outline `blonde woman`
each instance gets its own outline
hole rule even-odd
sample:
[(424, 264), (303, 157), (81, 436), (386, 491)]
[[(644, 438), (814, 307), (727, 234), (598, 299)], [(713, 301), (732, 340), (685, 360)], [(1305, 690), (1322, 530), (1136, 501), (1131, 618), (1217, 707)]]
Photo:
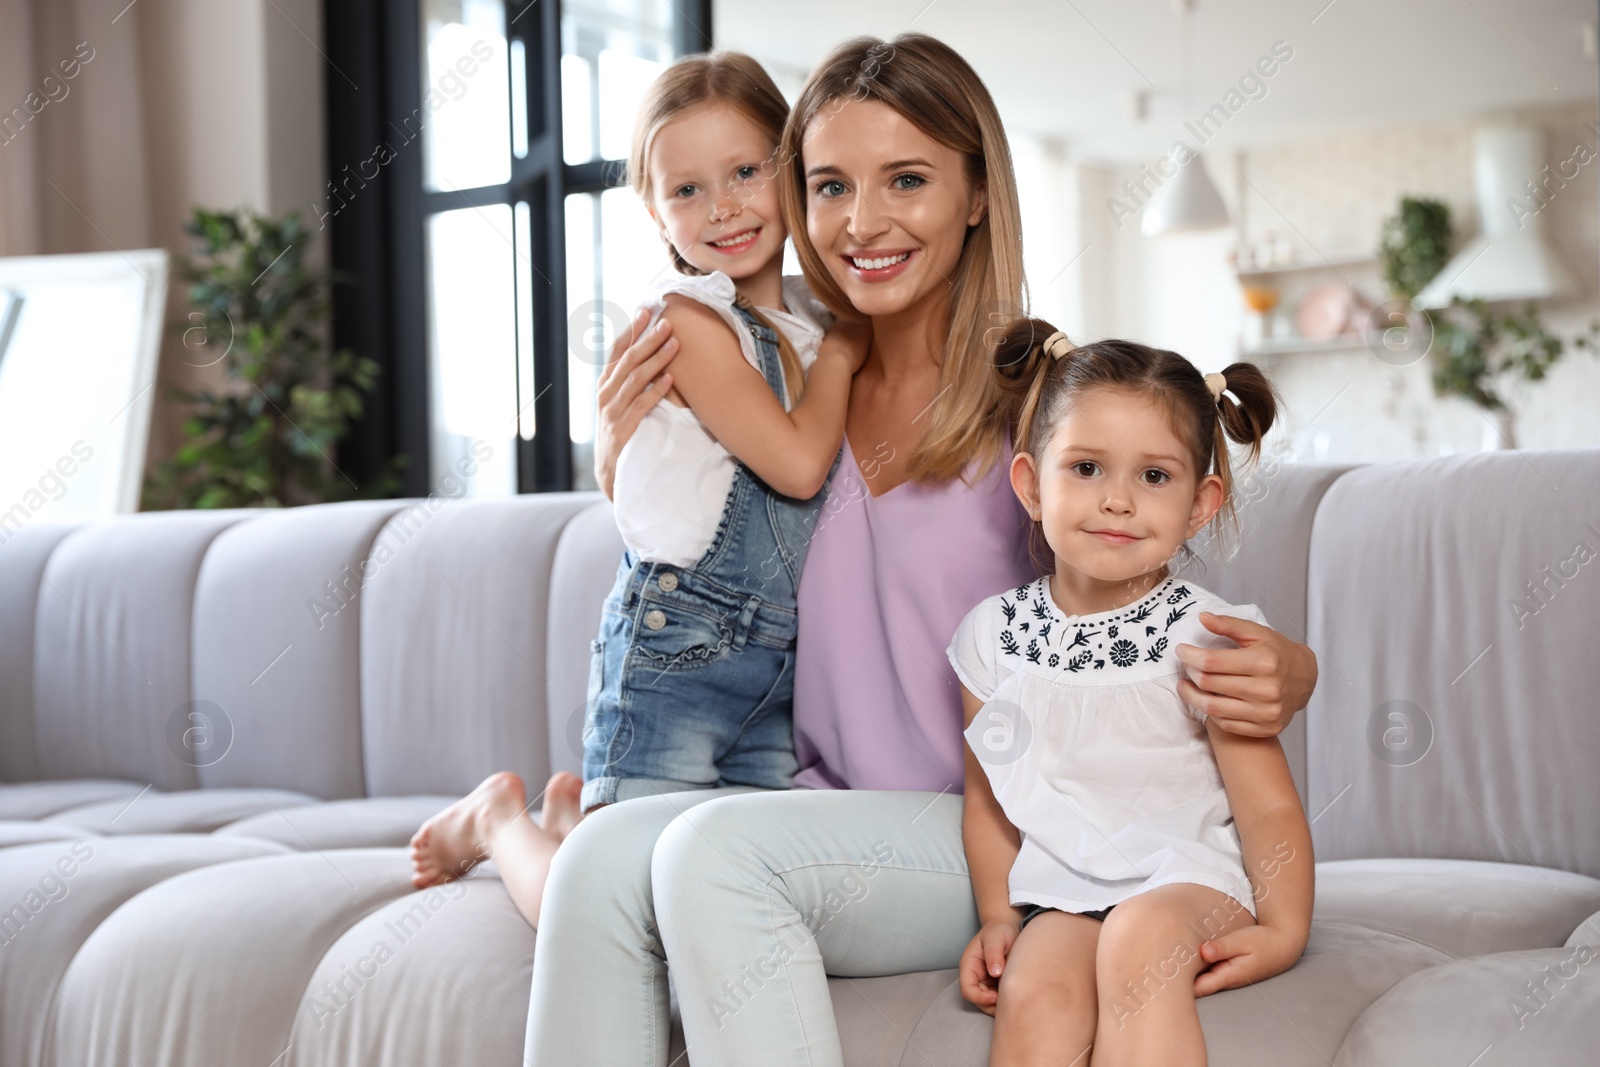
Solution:
[[(940, 41), (912, 33), (887, 42), (864, 38), (843, 43), (814, 71), (792, 111), (777, 164), (789, 227), (812, 289), (833, 311), (871, 319), (873, 346), (850, 388), (844, 449), (801, 576), (794, 721), (800, 769), (791, 792), (703, 791), (640, 799), (598, 810), (573, 831), (552, 864), (535, 962), (526, 1054), (536, 1066), (664, 1067), (668, 1060), (670, 966), (694, 1067), (842, 1064), (826, 975), (877, 975), (955, 967), (979, 926), (962, 843), (963, 709), (958, 681), (943, 652), (967, 610), (992, 592), (1036, 577), (1026, 549), (1031, 521), (1009, 486), (1010, 428), (985, 347), (985, 330), (1022, 307), (1024, 288), (1018, 203), (1005, 133), (988, 92), (967, 63)], [(1317, 670), (1310, 650), (1248, 620), (1203, 616), (1208, 627), (1243, 646), (1232, 650), (1179, 649), (1208, 690), (1184, 682), (1183, 698), (1231, 731), (1256, 737), (1279, 733), (1310, 695)], [(616, 356), (602, 383), (597, 466), (606, 485), (617, 450), (659, 394), (651, 385), (675, 354), (653, 333)], [(1208, 958), (1220, 973), (1232, 946), (1218, 938)], [(1252, 980), (1249, 962), (1231, 961), (1229, 985)]]

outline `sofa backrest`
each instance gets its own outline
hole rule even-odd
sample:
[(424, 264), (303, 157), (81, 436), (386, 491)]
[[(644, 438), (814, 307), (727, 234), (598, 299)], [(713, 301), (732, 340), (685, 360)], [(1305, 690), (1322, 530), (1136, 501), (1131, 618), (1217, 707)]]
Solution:
[[(1236, 555), (1224, 559), (1213, 539), (1199, 538), (1199, 561), (1181, 572), (1234, 605), (1256, 604), (1274, 629), (1297, 641), (1306, 641), (1309, 542), (1314, 521), (1329, 487), (1351, 467), (1338, 465), (1277, 463), (1270, 458), (1239, 478), (1234, 488), (1238, 522)], [(1307, 803), (1307, 716), (1298, 713), (1280, 736), (1303, 805)]]
[(1307, 712), (1310, 814), (1318, 860), (1394, 856), (1476, 859), (1548, 866), (1599, 877), (1600, 747), (1600, 450), (1491, 453), (1356, 469), (1335, 480), (1323, 498), (1310, 537), (1308, 640), (1321, 659), (1321, 683)]
[[(114, 776), (172, 789), (228, 786), (296, 789), (323, 797), (464, 792), (494, 769), (515, 769), (537, 787), (552, 769), (578, 770), (591, 641), (622, 550), (608, 501), (595, 492), (459, 501), (379, 501), (268, 511), (139, 515), (81, 526), (27, 526), (0, 545), (0, 780)], [(1588, 825), (1600, 802), (1600, 778), (1588, 769), (1600, 754), (1600, 450), (1495, 454), (1357, 468), (1282, 464), (1241, 483), (1243, 539), (1236, 559), (1207, 561), (1193, 578), (1234, 603), (1257, 603), (1274, 626), (1317, 650), (1322, 678), (1311, 705), (1282, 737), (1323, 859), (1406, 855), (1544, 864), (1600, 877), (1600, 838)], [(220, 711), (233, 734), (227, 757), (197, 768), (179, 757), (168, 737), (174, 715), (189, 707)]]

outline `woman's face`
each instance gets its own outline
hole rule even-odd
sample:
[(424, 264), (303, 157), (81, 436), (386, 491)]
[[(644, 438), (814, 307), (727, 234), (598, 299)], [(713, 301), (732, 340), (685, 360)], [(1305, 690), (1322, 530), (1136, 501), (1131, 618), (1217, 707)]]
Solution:
[(986, 208), (984, 189), (969, 185), (962, 154), (935, 141), (893, 108), (878, 101), (853, 99), (826, 104), (808, 124), (803, 158), (807, 186), (806, 207), (808, 236), (840, 288), (858, 311), (867, 316), (891, 315), (947, 298), (968, 228), (980, 222)]

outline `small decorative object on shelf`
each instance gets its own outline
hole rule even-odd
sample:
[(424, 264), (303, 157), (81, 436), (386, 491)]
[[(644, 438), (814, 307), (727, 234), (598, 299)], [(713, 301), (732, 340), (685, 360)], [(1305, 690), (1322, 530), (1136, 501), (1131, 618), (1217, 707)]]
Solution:
[(1338, 282), (1318, 286), (1299, 304), (1296, 315), (1296, 325), (1300, 336), (1309, 339), (1329, 339), (1350, 331), (1358, 322), (1357, 314), (1364, 303), (1358, 293), (1348, 283)]

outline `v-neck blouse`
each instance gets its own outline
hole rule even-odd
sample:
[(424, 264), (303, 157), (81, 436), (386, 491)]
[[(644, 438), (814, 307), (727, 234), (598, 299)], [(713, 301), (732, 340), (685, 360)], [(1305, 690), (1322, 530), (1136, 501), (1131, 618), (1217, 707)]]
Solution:
[[(794, 729), (800, 768), (795, 787), (879, 789), (961, 792), (963, 777), (962, 705), (958, 680), (944, 652), (966, 612), (997, 589), (1018, 586), (1038, 575), (1027, 554), (1028, 516), (1008, 483), (1011, 444), (1007, 436), (995, 465), (970, 487), (958, 478), (936, 486), (907, 481), (873, 498), (847, 440), (844, 457), (829, 484), (829, 497), (816, 523), (798, 589), (798, 633), (795, 674)], [(965, 472), (970, 479), (976, 472), (976, 461)]]

